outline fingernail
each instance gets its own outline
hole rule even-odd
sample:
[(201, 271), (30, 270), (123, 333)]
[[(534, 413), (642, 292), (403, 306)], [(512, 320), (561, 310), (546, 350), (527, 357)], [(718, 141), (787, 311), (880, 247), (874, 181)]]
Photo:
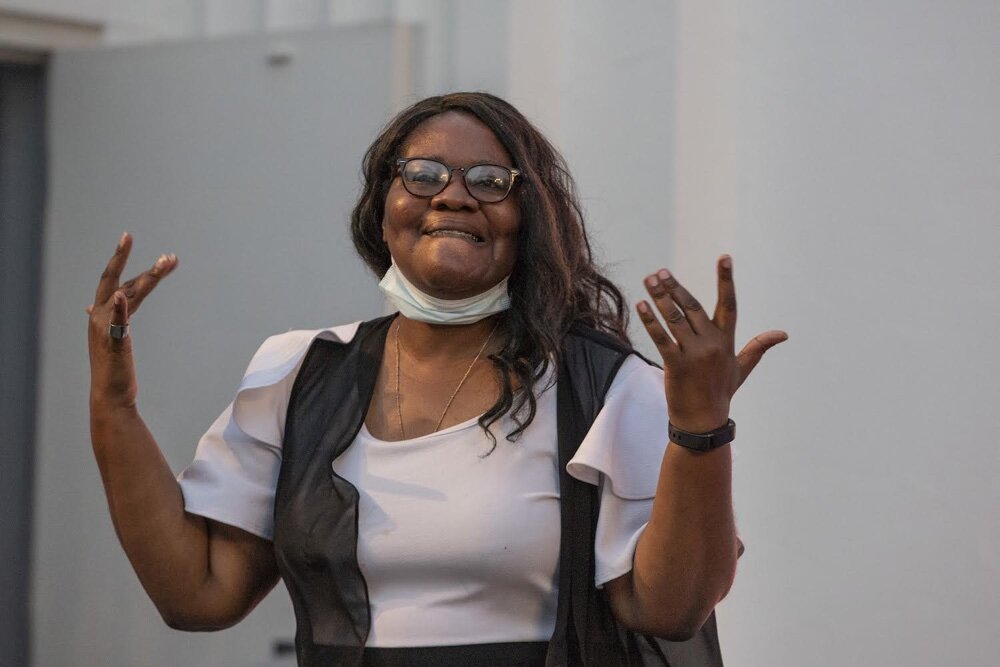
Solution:
[(113, 301), (115, 306), (120, 306), (122, 302), (123, 295), (119, 292), (115, 292), (113, 295)]
[(643, 314), (648, 313), (649, 309), (648, 305), (644, 302), (639, 302), (637, 305), (638, 310)]
[(726, 269), (732, 269), (732, 258), (728, 255), (724, 255), (721, 261), (721, 265)]
[(657, 287), (659, 284), (659, 280), (655, 274), (647, 277), (646, 282), (649, 287)]
[(671, 276), (670, 272), (665, 268), (659, 270), (657, 274), (660, 280), (664, 280), (664, 281), (668, 280)]
[(128, 232), (124, 232), (121, 236), (117, 246), (119, 250), (123, 248), (124, 245), (127, 237)]
[(155, 268), (161, 268), (165, 265), (168, 260), (167, 254), (161, 254), (155, 263)]

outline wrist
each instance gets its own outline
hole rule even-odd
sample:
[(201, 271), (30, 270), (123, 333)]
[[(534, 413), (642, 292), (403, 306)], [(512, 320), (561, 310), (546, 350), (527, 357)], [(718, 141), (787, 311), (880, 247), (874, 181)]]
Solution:
[(727, 425), (729, 418), (729, 413), (727, 409), (725, 412), (720, 411), (698, 415), (681, 415), (676, 417), (672, 414), (668, 414), (669, 423), (676, 428), (683, 431), (694, 434), (708, 433), (714, 431)]
[(735, 439), (735, 423), (728, 418), (725, 425), (705, 432), (691, 432), (678, 428), (675, 424), (669, 423), (668, 433), (670, 442), (690, 450), (701, 452), (708, 452), (727, 445)]

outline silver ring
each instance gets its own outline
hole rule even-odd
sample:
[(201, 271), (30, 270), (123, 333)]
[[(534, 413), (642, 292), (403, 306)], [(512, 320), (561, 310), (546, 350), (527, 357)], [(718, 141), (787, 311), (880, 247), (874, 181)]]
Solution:
[(111, 323), (109, 327), (109, 334), (112, 339), (121, 340), (128, 336), (129, 332), (129, 327), (128, 323), (120, 325)]

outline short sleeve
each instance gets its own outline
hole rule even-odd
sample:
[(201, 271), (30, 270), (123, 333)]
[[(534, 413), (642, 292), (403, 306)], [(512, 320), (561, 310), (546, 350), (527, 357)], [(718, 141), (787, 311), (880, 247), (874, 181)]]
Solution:
[(600, 487), (600, 507), (595, 540), (596, 571), (595, 583), (598, 587), (631, 571), (637, 543), (648, 521), (658, 482), (661, 465), (668, 441), (668, 422), (662, 370), (633, 355), (622, 364), (605, 398), (605, 403), (573, 458), (567, 463), (567, 471), (575, 478)]
[(255, 353), (238, 388), (233, 402), (225, 409), (199, 441), (193, 462), (178, 476), (186, 511), (236, 527), (266, 539), (272, 539), (274, 496), (281, 464), (281, 451), (285, 417), (293, 383), (306, 352), (316, 336), (341, 341), (351, 340), (359, 323), (329, 329), (292, 331), (268, 338)]

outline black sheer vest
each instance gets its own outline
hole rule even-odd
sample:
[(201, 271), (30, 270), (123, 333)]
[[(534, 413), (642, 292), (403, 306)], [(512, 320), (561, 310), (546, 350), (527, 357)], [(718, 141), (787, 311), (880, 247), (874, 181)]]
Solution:
[[(332, 461), (353, 442), (364, 420), (374, 388), (392, 316), (363, 323), (348, 344), (315, 338), (305, 357), (295, 381), (289, 403), (274, 513), (274, 545), (279, 569), (291, 597), (297, 620), (296, 651), (302, 667), (359, 667), (365, 664), (365, 644), (371, 624), (367, 585), (357, 562), (358, 518), (358, 490), (333, 472)], [(557, 622), (545, 656), (545, 667), (572, 666), (667, 665), (673, 667), (722, 667), (714, 614), (694, 638), (685, 642), (670, 642), (638, 636), (619, 627), (603, 594), (594, 587), (594, 543), (599, 499), (597, 488), (568, 476), (566, 465), (587, 433), (621, 364), (632, 351), (611, 337), (584, 327), (574, 327), (564, 341), (557, 382), (561, 516)]]

